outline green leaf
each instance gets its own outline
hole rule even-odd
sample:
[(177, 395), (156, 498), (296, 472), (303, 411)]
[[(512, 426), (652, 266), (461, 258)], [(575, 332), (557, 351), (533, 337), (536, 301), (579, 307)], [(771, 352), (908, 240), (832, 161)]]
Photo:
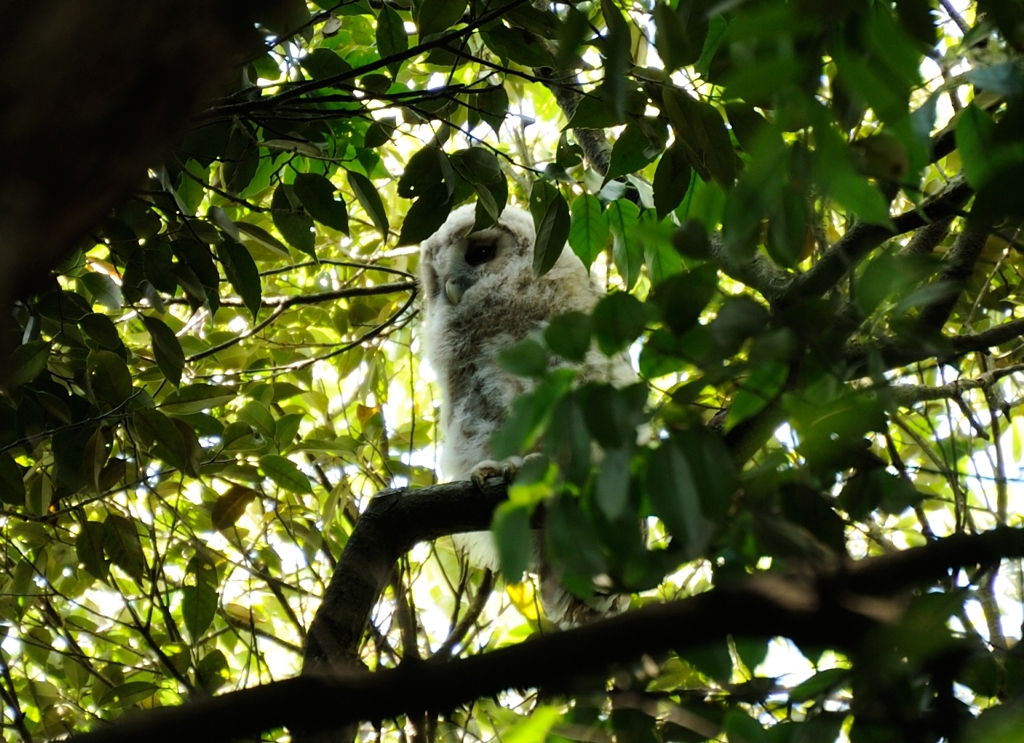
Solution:
[(82, 523), (75, 541), (75, 546), (77, 559), (91, 575), (106, 582), (109, 572), (109, 563), (104, 556), (103, 548), (106, 531), (103, 522), (89, 520)]
[(716, 291), (718, 279), (717, 268), (709, 263), (692, 271), (676, 274), (656, 286), (650, 299), (659, 309), (662, 320), (675, 335), (681, 335), (692, 327)]
[(196, 669), (197, 680), (206, 693), (211, 695), (229, 681), (231, 677), (229, 665), (223, 652), (219, 649), (214, 649), (203, 657)]
[(744, 380), (734, 398), (728, 413), (725, 426), (727, 430), (764, 409), (780, 393), (788, 375), (789, 368), (787, 364), (780, 362), (765, 362), (756, 366), (748, 378)]
[(95, 350), (90, 352), (87, 358), (87, 378), (90, 390), (98, 401), (110, 407), (118, 407), (130, 398), (133, 392), (131, 375), (123, 360), (113, 352), (100, 350)]
[(440, 189), (450, 192), (451, 188), (450, 184), (445, 186), (446, 172), (449, 168), (449, 159), (447, 154), (442, 151), (434, 144), (427, 144), (417, 151), (410, 157), (402, 174), (398, 181), (397, 190), (398, 195), (404, 198), (422, 197)]
[(372, 122), (368, 128), (364, 136), (364, 146), (368, 148), (377, 148), (390, 142), (396, 128), (396, 124), (394, 118), (382, 118)]
[(186, 572), (195, 582), (191, 585), (185, 585), (182, 589), (182, 614), (186, 628), (194, 642), (199, 640), (212, 623), (218, 607), (219, 597), (217, 590), (217, 572), (215, 566), (197, 554), (189, 561)]
[(615, 265), (626, 285), (627, 290), (631, 290), (638, 279), (644, 260), (643, 246), (634, 234), (634, 229), (639, 221), (639, 206), (624, 198), (616, 200), (609, 204), (606, 212), (613, 239), (613, 257)]
[(936, 43), (936, 35), (935, 20), (932, 14), (929, 0), (896, 0), (896, 7), (898, 11), (900, 23), (909, 34), (922, 43), (930, 47)]
[(690, 464), (693, 478), (697, 486), (702, 515), (720, 526), (724, 524), (739, 486), (738, 475), (732, 454), (719, 434), (704, 426), (695, 426), (673, 433), (672, 441)]
[(552, 412), (544, 437), (543, 450), (558, 466), (560, 472), (566, 481), (580, 487), (586, 483), (590, 475), (592, 450), (591, 439), (576, 395), (566, 395), (558, 403)]
[(510, 502), (504, 502), (495, 510), (491, 528), (499, 556), (501, 572), (507, 582), (517, 583), (522, 582), (525, 572), (529, 569), (533, 550), (533, 537), (530, 525), (530, 507)]
[(107, 447), (107, 442), (102, 428), (98, 426), (85, 443), (82, 459), (81, 471), (89, 485), (97, 493), (101, 492), (100, 477), (109, 456), (110, 451)]
[(628, 347), (644, 330), (647, 318), (644, 306), (636, 297), (624, 292), (615, 292), (599, 300), (592, 314), (592, 324), (594, 335), (602, 351), (606, 356), (610, 356)]
[(604, 249), (610, 237), (610, 230), (606, 216), (597, 197), (591, 194), (584, 194), (573, 200), (571, 207), (571, 220), (568, 241), (572, 249), (588, 269)]
[(845, 683), (850, 677), (852, 672), (848, 669), (834, 668), (818, 672), (806, 680), (794, 687), (790, 694), (790, 700), (795, 704), (801, 704), (812, 699), (824, 697), (829, 694), (841, 684)]
[(194, 159), (188, 159), (183, 170), (179, 174), (175, 195), (182, 212), (189, 216), (194, 216), (205, 195), (205, 186), (208, 182), (209, 171)]
[(216, 616), (219, 597), (215, 588), (205, 583), (201, 583), (197, 585), (186, 585), (181, 587), (181, 615), (185, 621), (185, 628), (193, 641), (198, 641), (213, 621), (213, 617)]
[(266, 406), (257, 401), (253, 400), (246, 403), (237, 413), (238, 420), (245, 422), (251, 425), (261, 433), (265, 439), (270, 440), (274, 439), (276, 435), (276, 423), (274, 418)]
[[(655, 159), (659, 153), (664, 144), (653, 141), (646, 131), (644, 126), (637, 121), (630, 121), (615, 142), (610, 155), (609, 167), (604, 179), (605, 183), (616, 178), (639, 171)], [(654, 126), (648, 123), (648, 127)]]
[(562, 494), (547, 501), (548, 510), (545, 522), (545, 541), (548, 554), (563, 575), (585, 579), (573, 582), (579, 587), (589, 589), (589, 580), (594, 576), (607, 571), (607, 562), (602, 551), (599, 537), (593, 524), (582, 511), (575, 498)]
[[(570, 219), (569, 206), (558, 189), (544, 181), (545, 192), (550, 189), (550, 196), (543, 215), (538, 222), (534, 212), (534, 219), (537, 232), (533, 260), (533, 271), (535, 279), (542, 276), (554, 266), (564, 249), (570, 230)], [(534, 197), (531, 193), (531, 212), (534, 202)], [(533, 190), (537, 190), (537, 183)]]
[(123, 298), (121, 288), (107, 274), (96, 272), (86, 272), (77, 279), (87, 290), (95, 302), (113, 310), (119, 310), (123, 304)]
[(121, 347), (122, 343), (115, 324), (107, 315), (100, 313), (92, 313), (83, 317), (79, 322), (80, 328), (92, 339), (108, 350), (116, 350)]
[(268, 454), (260, 458), (260, 468), (264, 475), (280, 487), (299, 494), (312, 494), (313, 491), (308, 479), (291, 460), (279, 455)]
[(673, 146), (682, 147), (691, 165), (704, 180), (711, 177), (724, 188), (730, 188), (736, 178), (736, 157), (722, 116), (715, 107), (703, 101), (694, 100), (687, 92), (677, 88), (666, 88), (663, 93), (663, 103), (676, 135), (677, 143)]
[(24, 507), (26, 493), (22, 470), (8, 453), (0, 451), (0, 502), (19, 508)]
[(300, 65), (316, 80), (331, 78), (350, 72), (353, 68), (347, 61), (336, 52), (325, 47), (318, 47), (299, 60)]
[(388, 240), (389, 226), (386, 210), (379, 194), (371, 181), (365, 176), (358, 172), (349, 170), (347, 174), (348, 181), (357, 198), (381, 234), (384, 241)]
[(172, 414), (187, 414), (200, 412), (225, 405), (237, 396), (237, 391), (233, 388), (221, 385), (215, 385), (204, 383), (195, 383), (175, 390), (165, 397), (160, 406), (164, 412)]
[(346, 204), (343, 198), (336, 199), (334, 195), (337, 189), (325, 176), (313, 173), (303, 173), (296, 176), (293, 186), (295, 195), (299, 198), (307, 212), (318, 222), (349, 235), (349, 228)]
[(962, 111), (956, 126), (956, 143), (961, 156), (965, 175), (970, 185), (975, 189), (982, 188), (998, 167), (998, 146), (994, 143), (995, 137), (996, 125), (988, 114), (973, 103)]
[(692, 169), (681, 146), (673, 145), (662, 156), (655, 171), (653, 183), (654, 202), (657, 218), (661, 220), (678, 207), (685, 196), (690, 184)]
[(413, 245), (418, 244), (432, 235), (442, 226), (451, 212), (452, 200), (446, 189), (440, 183), (438, 186), (420, 196), (408, 210), (403, 221), (398, 246)]
[(548, 367), (548, 359), (544, 348), (533, 338), (527, 337), (510, 347), (500, 351), (498, 355), (498, 362), (502, 369), (516, 375), (530, 377), (536, 377), (543, 376)]
[(243, 245), (228, 239), (218, 246), (218, 254), (223, 264), (228, 280), (240, 297), (255, 321), (262, 303), (262, 289), (259, 272), (247, 248)]
[(1008, 61), (988, 67), (971, 69), (965, 73), (965, 77), (977, 88), (1010, 97), (1014, 97), (1024, 91), (1024, 80), (1019, 65), (1016, 61)]
[(604, 87), (611, 109), (620, 120), (625, 117), (626, 103), (626, 87), (629, 69), (632, 63), (631, 50), (631, 35), (628, 23), (612, 0), (601, 0), (602, 13), (607, 27), (603, 41), (604, 65)]
[[(265, 247), (282, 257), (286, 258), (290, 258), (290, 253), (287, 247), (275, 237), (262, 228), (242, 221), (239, 221), (235, 223), (240, 232), (244, 233)], [(204, 284), (209, 285), (204, 278)]]
[(164, 376), (176, 386), (180, 385), (182, 371), (185, 364), (185, 357), (180, 343), (172, 330), (162, 320), (142, 314), (143, 322), (151, 337), (153, 344), (153, 350), (157, 364)]
[(727, 715), (724, 724), (724, 729), (730, 742), (735, 741), (739, 743), (772, 743), (773, 738), (768, 733), (760, 722), (753, 718), (740, 708), (734, 708)]
[(590, 347), (591, 339), (591, 319), (585, 314), (575, 310), (554, 316), (544, 330), (544, 339), (549, 349), (563, 358), (570, 361), (582, 361)]
[[(498, 220), (507, 203), (508, 191), (507, 181), (493, 152), (481, 147), (473, 147), (453, 153), (450, 162), (455, 171), (471, 184), (478, 196), (477, 213), (477, 228), (484, 227), (480, 220), (481, 206), (489, 218), (488, 222), (492, 223)], [(446, 175), (446, 181), (451, 179)]]
[(558, 708), (545, 705), (539, 705), (526, 717), (521, 718), (516, 722), (502, 731), (502, 743), (542, 743), (550, 739), (549, 732), (554, 725), (561, 721), (562, 715)]
[(30, 341), (17, 347), (11, 355), (7, 363), (9, 371), (6, 382), (13, 388), (31, 381), (37, 377), (46, 366), (49, 357), (51, 346), (47, 341)]
[(178, 428), (172, 419), (155, 409), (141, 408), (134, 411), (132, 417), (132, 425), (138, 443), (145, 449), (151, 450), (159, 458), (176, 469), (184, 470), (188, 456), (187, 446)]
[[(382, 6), (377, 18), (376, 33), (376, 42), (381, 58), (386, 58), (405, 52), (408, 48), (408, 37), (404, 27), (404, 23), (398, 12), (385, 2)], [(401, 66), (401, 62), (393, 62), (388, 67), (392, 77), (396, 76)]]
[(123, 709), (136, 704), (154, 695), (161, 688), (154, 683), (141, 681), (131, 681), (108, 689), (102, 693), (96, 703), (99, 708)]
[(104, 549), (113, 564), (118, 566), (136, 581), (140, 581), (144, 573), (146, 564), (140, 540), (136, 529), (135, 522), (117, 514), (109, 513), (103, 524), (104, 533), (103, 538)]
[(509, 107), (509, 98), (504, 86), (500, 84), (482, 89), (476, 94), (476, 104), (480, 111), (480, 116), (492, 129), (496, 134), (507, 115)]
[(628, 448), (614, 448), (605, 450), (600, 463), (598, 474), (595, 484), (594, 495), (599, 507), (609, 520), (614, 520), (623, 514), (628, 501), (629, 493), (631, 453)]
[(420, 40), (427, 36), (443, 32), (462, 19), (468, 5), (468, 0), (425, 0), (419, 5), (416, 19)]
[(713, 533), (712, 525), (701, 514), (699, 491), (690, 464), (674, 445), (664, 441), (658, 448), (648, 453), (645, 469), (645, 489), (655, 515), (664, 522), (671, 534), (685, 546), (687, 555), (692, 557), (698, 555), (708, 543)]
[(292, 186), (281, 183), (274, 192), (271, 204), (273, 223), (288, 244), (316, 260), (314, 226), (309, 216), (294, 212), (299, 206), (299, 198), (292, 190)]
[(556, 404), (568, 391), (577, 374), (570, 369), (561, 368), (551, 371), (542, 379), (533, 392), (519, 396), (513, 402), (511, 411), (502, 426), (491, 435), (491, 450), (494, 457), (500, 459), (527, 451), (534, 447)]
[(845, 208), (869, 223), (890, 226), (889, 207), (879, 190), (871, 185), (866, 178), (856, 172), (851, 161), (849, 148), (834, 129), (825, 112), (820, 109), (814, 109), (814, 130), (818, 146), (815, 152), (815, 174), (823, 190), (834, 198)]
[(743, 149), (748, 152), (753, 151), (758, 137), (765, 128), (769, 126), (764, 117), (755, 110), (753, 106), (739, 101), (733, 101), (725, 104), (726, 113), (733, 133)]
[(655, 45), (666, 67), (666, 71), (672, 71), (695, 63), (700, 56), (708, 33), (708, 2), (700, 0), (680, 0), (674, 9), (668, 4), (659, 2), (652, 11), (657, 30), (655, 38)]
[(288, 413), (280, 417), (276, 422), (276, 430), (275, 441), (282, 447), (286, 446), (292, 443), (297, 435), (299, 427), (305, 415), (302, 413)]
[(591, 383), (582, 387), (577, 393), (581, 400), (581, 408), (592, 436), (604, 449), (627, 448), (635, 442), (637, 425), (642, 421), (643, 410), (647, 397), (647, 387), (641, 383), (618, 389), (608, 384), (597, 384)]
[(203, 451), (195, 431), (186, 421), (176, 418), (171, 418), (172, 425), (176, 428), (181, 437), (185, 452), (185, 457), (183, 465), (183, 472), (190, 477), (199, 477)]
[(485, 29), (481, 29), (479, 33), (486, 46), (495, 54), (501, 58), (529, 67), (543, 67), (552, 65), (552, 58), (535, 35), (522, 28), (511, 28), (497, 23)]

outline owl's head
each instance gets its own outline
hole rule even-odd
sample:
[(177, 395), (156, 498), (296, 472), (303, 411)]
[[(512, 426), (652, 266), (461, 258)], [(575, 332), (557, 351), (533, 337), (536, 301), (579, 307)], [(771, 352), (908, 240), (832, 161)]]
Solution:
[(497, 223), (490, 228), (472, 232), (475, 221), (475, 205), (471, 204), (455, 209), (437, 232), (421, 244), (420, 277), (428, 307), (437, 303), (446, 303), (452, 306), (459, 305), (465, 293), (484, 277), (499, 274), (517, 275), (524, 267), (531, 268), (535, 232), (531, 216), (524, 211), (510, 207), (505, 209)]

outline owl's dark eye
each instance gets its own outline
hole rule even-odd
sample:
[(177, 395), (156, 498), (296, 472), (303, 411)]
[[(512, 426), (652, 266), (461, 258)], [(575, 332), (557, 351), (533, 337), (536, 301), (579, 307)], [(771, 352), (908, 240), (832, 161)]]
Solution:
[(470, 241), (466, 251), (465, 258), (466, 262), (471, 266), (477, 266), (487, 262), (494, 258), (496, 251), (496, 241), (489, 240), (483, 241)]

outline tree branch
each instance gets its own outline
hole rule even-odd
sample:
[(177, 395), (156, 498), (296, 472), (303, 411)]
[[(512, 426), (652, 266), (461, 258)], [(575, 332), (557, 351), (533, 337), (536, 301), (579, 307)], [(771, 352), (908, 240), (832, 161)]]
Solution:
[(324, 596), (321, 606), (310, 627), (303, 672), (307, 674), (355, 664), (358, 650), (369, 615), (390, 577), (395, 561), (417, 543), (456, 533), (489, 529), (494, 508), (506, 498), (506, 488), (502, 478), (494, 478), (481, 490), (469, 482), (451, 483), (414, 490), (386, 490), (376, 496), (361, 516), (343, 551)]
[[(942, 578), (951, 569), (995, 562), (1001, 558), (1024, 556), (1024, 529), (999, 528), (979, 535), (958, 534), (915, 549), (852, 563), (803, 579), (764, 575), (667, 604), (650, 606), (581, 627), (484, 654), (443, 663), (419, 663), (374, 673), (334, 669), (227, 694), (220, 697), (132, 716), (106, 729), (74, 738), (79, 743), (221, 741), (281, 726), (312, 733), (366, 720), (372, 721), (425, 712), (445, 713), (464, 703), (509, 689), (543, 688), (554, 691), (568, 689), (573, 679), (606, 672), (611, 667), (643, 656), (695, 648), (730, 636), (766, 638), (783, 636), (800, 643), (856, 651), (867, 631), (900, 615), (903, 601), (884, 599), (907, 588)], [(383, 530), (376, 534), (393, 546), (409, 541), (415, 530), (434, 537), (442, 526), (435, 513), (447, 510), (453, 527), (479, 528), (448, 507), (448, 498), (470, 508), (474, 517), (481, 516), (504, 486), (499, 483), (473, 495), (470, 483), (457, 483), (415, 492), (385, 491), (373, 517), (381, 528), (393, 513), (400, 536), (390, 539)], [(419, 512), (431, 521), (412, 531), (408, 519)]]
[(969, 378), (959, 379), (951, 383), (937, 386), (931, 385), (895, 385), (889, 389), (889, 394), (898, 405), (909, 407), (918, 402), (930, 401), (942, 399), (958, 399), (965, 391), (975, 389), (988, 390), (1001, 379), (1024, 371), (1024, 363), (997, 369), (982, 374), (975, 378)]
[(937, 287), (942, 286), (948, 290), (948, 295), (922, 309), (917, 321), (922, 327), (933, 330), (940, 330), (947, 321), (972, 274), (990, 233), (989, 226), (972, 219), (968, 219), (962, 231), (947, 254), (943, 267), (932, 286)]
[(822, 296), (836, 285), (846, 273), (854, 267), (873, 250), (892, 237), (910, 232), (933, 222), (958, 213), (973, 193), (963, 176), (959, 175), (937, 196), (925, 203), (920, 209), (904, 213), (892, 219), (893, 228), (859, 222), (850, 227), (846, 234), (824, 253), (814, 266), (805, 273), (795, 278), (782, 297), (782, 305), (788, 305), (800, 298)]
[(949, 338), (943, 337), (936, 339), (909, 339), (905, 337), (890, 337), (879, 340), (857, 342), (848, 345), (842, 353), (843, 360), (852, 370), (852, 374), (860, 374), (870, 356), (877, 355), (881, 360), (884, 370), (900, 367), (932, 357), (945, 360), (997, 346), (1024, 336), (1024, 318), (1017, 318), (982, 332)]
[(311, 92), (348, 82), (367, 74), (387, 67), (392, 64), (406, 61), (433, 49), (442, 47), (471, 34), (477, 29), (499, 18), (509, 11), (520, 5), (524, 4), (527, 0), (513, 0), (479, 17), (457, 30), (444, 34), (403, 51), (398, 52), (338, 74), (296, 84), (276, 95), (251, 101), (215, 105), (198, 117), (199, 122), (213, 118), (243, 114), (259, 109), (271, 108)]

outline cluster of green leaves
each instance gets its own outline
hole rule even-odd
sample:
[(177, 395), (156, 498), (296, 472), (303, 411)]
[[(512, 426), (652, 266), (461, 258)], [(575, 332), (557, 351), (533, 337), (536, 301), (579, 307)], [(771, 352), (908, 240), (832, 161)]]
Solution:
[[(462, 202), (476, 200), (478, 227), (490, 225), (510, 203), (528, 207), (537, 228), (535, 273), (548, 271), (566, 245), (612, 289), (590, 314), (565, 314), (502, 355), (504, 367), (533, 381), (493, 441), (496, 457), (538, 450), (494, 520), (508, 582), (529, 570), (529, 514), (544, 504), (547, 554), (568, 587), (586, 599), (596, 585), (645, 594), (638, 603), (695, 592), (735, 577), (912, 545), (942, 533), (1021, 521), (1008, 494), (1008, 462), (1020, 461), (1022, 428), (1005, 422), (1019, 331), (997, 352), (956, 340), (1003, 325), (1019, 304), (1022, 145), (1019, 5), (990, 0), (954, 24), (927, 1), (812, 3), (679, 1), (627, 7), (608, 0), (539, 8), (523, 1), (289, 2), (261, 21), (267, 45), (250, 61), (241, 88), (212, 105), (130, 198), (118, 205), (36, 295), (17, 306), (0, 421), (2, 527), (5, 720), (24, 734), (58, 734), (139, 707), (295, 674), (308, 621), (365, 497), (392, 484), (429, 484), (435, 438), (433, 394), (420, 375), (413, 319), (415, 248)], [(685, 713), (665, 721), (633, 707), (579, 698), (566, 707), (539, 706), (525, 717), (491, 700), (448, 721), (471, 735), (534, 740), (595, 728), (633, 740), (837, 738), (844, 729), (861, 742), (928, 725), (951, 704), (934, 669), (955, 648), (969, 650), (952, 674), (976, 710), (1020, 693), (1020, 668), (1004, 650), (994, 574), (968, 576), (978, 594), (937, 586), (857, 663), (820, 648), (801, 648), (815, 668), (791, 688), (756, 675), (769, 645), (737, 639), (666, 661), (644, 690)], [(435, 627), (457, 624), (466, 577), (444, 549), (410, 556), (412, 586), (397, 577), (385, 607), (448, 614), (377, 627), (362, 654), (373, 668), (445, 642)], [(961, 170), (972, 193), (938, 216), (955, 218), (952, 232), (915, 251), (904, 223), (959, 183)], [(636, 356), (644, 381), (624, 389), (576, 380), (578, 366), (601, 357)], [(500, 645), (542, 628), (542, 620), (512, 595), (522, 612), (487, 615), (480, 646)], [(965, 207), (990, 235), (959, 277), (949, 276), (931, 253), (957, 254)], [(597, 172), (582, 144), (595, 129), (611, 133), (606, 172)], [(990, 382), (945, 393), (949, 363)], [(988, 613), (987, 646), (963, 607), (976, 594)], [(928, 307), (965, 293), (938, 326), (927, 324)], [(580, 84), (567, 111), (558, 105), (572, 77)]]

